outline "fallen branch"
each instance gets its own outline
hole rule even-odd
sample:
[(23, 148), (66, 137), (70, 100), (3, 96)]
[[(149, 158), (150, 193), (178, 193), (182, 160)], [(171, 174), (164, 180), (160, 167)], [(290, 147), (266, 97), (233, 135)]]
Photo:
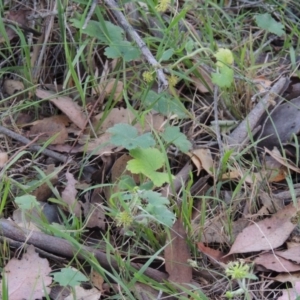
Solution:
[(121, 11), (121, 10), (117, 4), (114, 0), (104, 0), (105, 4), (109, 7), (119, 23), (119, 24), (138, 46), (140, 49), (142, 53), (148, 62), (156, 71), (158, 83), (158, 91), (159, 93), (168, 88), (168, 82), (166, 78), (162, 69), (157, 61), (148, 48), (144, 42), (131, 25), (130, 25)]
[(70, 157), (63, 155), (51, 150), (45, 149), (38, 145), (31, 145), (32, 141), (23, 136), (12, 131), (2, 126), (0, 126), (0, 133), (4, 134), (12, 138), (13, 139), (18, 141), (26, 145), (30, 145), (27, 147), (32, 150), (37, 152), (39, 151), (46, 155), (55, 159), (63, 163), (71, 162), (72, 160)]
[(283, 93), (287, 87), (289, 80), (283, 77), (278, 80), (268, 92), (252, 110), (248, 115), (228, 137), (229, 143), (231, 145), (234, 147), (238, 147), (245, 141), (248, 136), (248, 131), (253, 132), (258, 123), (268, 107), (275, 101), (277, 97)]
[[(104, 269), (109, 270), (114, 269), (118, 272), (119, 268), (117, 261), (110, 255), (108, 259), (106, 254), (96, 249), (79, 244), (75, 245), (65, 239), (53, 236), (40, 232), (28, 230), (20, 227), (12, 221), (0, 219), (0, 233), (3, 237), (27, 244), (31, 244), (45, 251), (64, 257), (72, 257), (76, 256), (80, 259), (86, 259), (92, 253), (99, 263)], [(167, 274), (148, 267), (143, 273), (145, 275), (156, 281), (161, 282), (168, 278)], [(144, 265), (130, 262), (130, 266), (139, 271)]]

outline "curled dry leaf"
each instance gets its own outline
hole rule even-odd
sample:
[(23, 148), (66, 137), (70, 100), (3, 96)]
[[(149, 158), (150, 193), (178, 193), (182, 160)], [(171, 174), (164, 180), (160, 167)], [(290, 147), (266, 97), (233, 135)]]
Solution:
[(5, 166), (8, 161), (8, 153), (4, 152), (0, 152), (0, 168), (3, 168)]
[(246, 228), (239, 234), (234, 242), (228, 255), (236, 253), (243, 253), (274, 249), (282, 245), (286, 240), (297, 225), (297, 221), (294, 220), (297, 219), (297, 209), (291, 204), (275, 214), (270, 218), (265, 219), (259, 222), (253, 224)]
[(199, 175), (201, 170), (204, 169), (208, 174), (212, 176), (213, 174), (214, 164), (210, 149), (206, 148), (203, 148), (199, 149), (192, 150), (190, 154), (189, 152), (188, 154), (195, 165), (198, 171), (197, 170), (197, 175)]
[(30, 129), (30, 136), (32, 137), (39, 136), (38, 141), (40, 142), (44, 142), (56, 135), (55, 139), (51, 141), (51, 144), (55, 145), (56, 144), (64, 144), (68, 137), (67, 129), (66, 129), (64, 121), (62, 119), (64, 118), (59, 118), (59, 116), (55, 116), (51, 117), (36, 121), (32, 127)]
[(49, 262), (45, 259), (40, 258), (38, 254), (35, 250), (34, 246), (30, 245), (27, 248), (27, 252), (23, 255), (21, 260), (14, 258), (11, 259), (4, 268), (5, 272), (3, 273), (5, 274), (8, 286), (8, 294), (10, 300), (31, 299), (40, 299), (45, 296), (45, 291), (48, 295), (51, 289), (47, 287), (52, 283), (52, 279), (49, 275), (51, 269), (49, 266)]
[(81, 129), (83, 130), (85, 127), (87, 119), (85, 115), (82, 111), (82, 108), (70, 98), (68, 97), (63, 96), (59, 96), (51, 92), (40, 89), (36, 89), (36, 96), (40, 98), (49, 100), (51, 102), (58, 108), (77, 126)]
[(71, 213), (72, 212), (78, 217), (80, 217), (81, 213), (81, 206), (78, 202), (76, 198), (77, 192), (75, 186), (77, 183), (78, 182), (71, 173), (67, 172), (66, 175), (67, 183), (65, 188), (62, 192), (61, 196), (64, 202), (69, 205), (68, 206)]
[(4, 81), (3, 88), (4, 92), (11, 96), (20, 92), (24, 90), (24, 84), (20, 81), (8, 79)]

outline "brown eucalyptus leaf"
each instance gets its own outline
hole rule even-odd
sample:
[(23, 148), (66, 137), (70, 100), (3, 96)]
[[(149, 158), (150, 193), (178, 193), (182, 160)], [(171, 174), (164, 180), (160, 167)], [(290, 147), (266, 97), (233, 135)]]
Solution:
[(77, 191), (75, 187), (75, 186), (77, 183), (78, 182), (71, 173), (67, 172), (66, 171), (66, 175), (67, 183), (65, 189), (62, 191), (61, 196), (62, 200), (68, 205), (70, 212), (72, 212), (78, 217), (80, 217), (81, 213), (81, 206), (76, 197), (77, 195)]
[(174, 224), (170, 232), (170, 240), (167, 240), (167, 245), (164, 252), (165, 264), (166, 271), (168, 272), (169, 276), (168, 280), (175, 283), (179, 284), (190, 283), (192, 280), (192, 267), (187, 263), (191, 258), (190, 252), (187, 243), (187, 235), (182, 223), (182, 219), (178, 219)]
[(36, 89), (36, 96), (42, 99), (47, 99), (51, 102), (58, 108), (77, 126), (81, 129), (84, 129), (86, 124), (86, 117), (82, 110), (80, 106), (76, 103), (69, 97), (56, 95), (56, 94), (49, 91), (44, 90), (40, 89)]
[(286, 259), (298, 263), (296, 264), (300, 264), (300, 245), (299, 245), (283, 251), (276, 251), (275, 254), (281, 257)]
[(259, 222), (253, 224), (247, 227), (239, 234), (234, 242), (228, 255), (236, 253), (243, 253), (274, 249), (282, 245), (286, 240), (297, 225), (297, 214), (298, 216), (297, 208), (290, 204), (275, 214), (271, 218), (267, 218)]
[(278, 272), (293, 272), (300, 271), (300, 266), (281, 257), (276, 255), (272, 252), (268, 253), (264, 253), (258, 256), (254, 261), (257, 264), (261, 265), (267, 269), (270, 270)]
[(56, 138), (50, 142), (52, 145), (59, 144), (64, 144), (67, 138), (68, 138), (68, 134), (65, 126), (63, 121), (62, 121), (56, 116), (52, 116), (54, 117), (45, 118), (41, 120), (34, 122), (34, 124), (30, 129), (30, 137), (32, 137), (39, 136), (38, 140), (40, 141), (38, 142), (44, 142), (56, 135)]

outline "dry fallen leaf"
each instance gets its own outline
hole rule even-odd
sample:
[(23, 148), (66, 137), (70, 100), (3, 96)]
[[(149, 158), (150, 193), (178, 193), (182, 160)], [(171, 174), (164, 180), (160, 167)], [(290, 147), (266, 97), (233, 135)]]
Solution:
[(86, 227), (89, 228), (98, 227), (103, 230), (106, 228), (106, 220), (105, 211), (102, 205), (103, 203), (103, 199), (100, 195), (101, 188), (96, 188), (94, 190), (90, 201), (86, 201), (85, 203), (81, 203), (82, 208), (83, 206), (84, 215), (86, 218)]
[[(132, 124), (136, 117), (131, 110), (123, 108), (113, 108), (110, 113), (105, 119), (101, 126), (97, 131), (99, 134), (104, 132), (108, 129), (119, 123)], [(150, 131), (152, 128), (159, 131), (164, 122), (164, 117), (159, 114), (152, 114), (150, 113), (145, 116), (144, 127), (143, 129), (139, 122), (138, 122), (133, 126), (137, 129), (139, 133)], [(93, 124), (96, 129), (97, 125), (102, 118), (104, 113), (100, 113), (93, 118)]]
[(36, 89), (36, 96), (42, 99), (47, 99), (51, 102), (58, 108), (77, 126), (81, 129), (84, 129), (86, 124), (86, 117), (81, 108), (78, 104), (74, 102), (71, 98), (63, 96), (59, 96), (54, 93), (44, 90), (40, 89)]
[(56, 138), (50, 143), (54, 145), (57, 144), (64, 144), (68, 137), (68, 135), (64, 122), (57, 116), (52, 116), (54, 117), (45, 118), (41, 120), (36, 121), (32, 127), (30, 129), (30, 137), (34, 137), (40, 135), (39, 139), (38, 137), (39, 142), (44, 142), (56, 135)]
[(263, 76), (259, 76), (253, 79), (253, 83), (255, 84), (257, 88), (259, 93), (263, 93), (267, 92), (271, 85), (272, 85), (272, 81), (269, 80)]
[[(208, 71), (207, 71), (202, 67), (200, 66), (196, 68), (200, 75), (199, 77), (198, 77), (191, 75), (192, 83), (201, 93), (207, 93), (213, 91), (214, 86), (211, 79), (211, 76)], [(206, 84), (203, 83), (205, 82)]]
[(227, 263), (229, 260), (229, 258), (227, 257), (224, 258), (224, 256), (225, 254), (218, 250), (216, 250), (212, 248), (206, 246), (201, 242), (197, 243), (198, 250), (200, 251), (209, 257), (213, 264), (214, 264), (215, 261), (223, 263)]
[(282, 245), (286, 240), (297, 225), (297, 221), (293, 220), (297, 217), (297, 209), (291, 204), (275, 214), (270, 218), (267, 218), (259, 222), (253, 224), (246, 228), (239, 234), (234, 242), (228, 255), (235, 253), (243, 253), (274, 249)]
[[(50, 187), (48, 182), (45, 182), (32, 192), (32, 195), (35, 196), (38, 201), (42, 201), (43, 202), (47, 201), (52, 194), (52, 191)], [(61, 169), (59, 168), (55, 169), (55, 165), (53, 164), (49, 165), (48, 165), (45, 171), (45, 175), (49, 176), (48, 177), (49, 182), (53, 185), (55, 185), (58, 181), (58, 173)]]
[(295, 246), (289, 249), (282, 251), (275, 251), (275, 254), (281, 257), (294, 262), (298, 264), (300, 264), (300, 244), (299, 246)]
[(75, 187), (76, 183), (77, 185), (77, 180), (75, 180), (73, 175), (71, 173), (67, 172), (66, 171), (66, 175), (67, 183), (65, 188), (62, 192), (61, 196), (64, 202), (69, 205), (68, 206), (71, 213), (72, 212), (78, 217), (80, 217), (81, 213), (81, 207), (80, 203), (76, 200), (77, 191)]
[(118, 158), (113, 165), (111, 169), (111, 184), (113, 184), (113, 187), (108, 186), (104, 188), (106, 198), (109, 199), (111, 195), (112, 192), (114, 194), (120, 191), (117, 183), (121, 176), (126, 175), (131, 176), (137, 185), (138, 185), (140, 180), (140, 176), (138, 174), (134, 174), (127, 170), (127, 163), (133, 158), (128, 154), (124, 154)]
[(271, 252), (269, 253), (264, 253), (255, 258), (254, 262), (257, 264), (261, 265), (267, 269), (270, 270), (278, 272), (293, 272), (300, 271), (300, 265), (298, 265), (274, 254), (275, 253)]
[(299, 272), (287, 273), (281, 273), (274, 277), (270, 279), (274, 279), (275, 281), (284, 282), (289, 282), (294, 283), (298, 281), (300, 281), (300, 270)]
[(3, 90), (10, 96), (14, 95), (15, 94), (24, 90), (24, 84), (20, 81), (8, 79), (6, 79), (3, 85)]
[(197, 176), (199, 175), (201, 170), (204, 169), (208, 174), (212, 176), (213, 174), (214, 164), (210, 149), (206, 148), (199, 148), (201, 149), (196, 149), (188, 153), (191, 158), (191, 159), (197, 168)]
[(271, 151), (266, 148), (264, 149), (266, 153), (268, 153), (272, 157), (278, 162), (286, 168), (290, 169), (298, 173), (300, 173), (300, 169), (293, 164), (293, 163), (288, 161), (287, 159), (282, 156), (280, 152), (277, 148), (278, 147), (274, 147), (272, 151)]
[(165, 265), (166, 271), (168, 272), (169, 276), (168, 280), (175, 283), (179, 284), (190, 283), (192, 280), (192, 267), (187, 263), (191, 258), (189, 249), (187, 243), (187, 235), (182, 223), (182, 220), (178, 219), (174, 224), (170, 232), (170, 240), (167, 240), (168, 245), (166, 247), (164, 251)]
[(206, 222), (204, 226), (203, 233), (201, 236), (201, 242), (208, 244), (215, 243), (219, 243), (221, 244), (226, 243), (226, 244), (230, 242), (230, 239), (229, 234), (226, 233), (225, 229), (224, 229), (227, 222), (227, 217), (225, 214), (221, 214), (214, 217), (206, 221)]
[(6, 164), (8, 160), (8, 153), (4, 152), (0, 152), (0, 168), (3, 168)]
[(103, 291), (104, 278), (97, 272), (93, 270), (91, 274), (91, 281), (94, 287), (96, 287), (99, 291)]
[(106, 82), (101, 82), (96, 89), (93, 89), (93, 94), (97, 94), (100, 95), (105, 92), (105, 96), (107, 96), (114, 92), (113, 99), (118, 101), (122, 100), (122, 96), (124, 88), (124, 85), (122, 81), (116, 81), (115, 79), (111, 79)]
[[(50, 267), (47, 259), (43, 259), (39, 257), (38, 253), (35, 252), (34, 246), (30, 245), (27, 248), (27, 252), (23, 255), (21, 260), (14, 258), (11, 259), (4, 268), (4, 272), (8, 286), (8, 294), (10, 300), (31, 299), (40, 299), (45, 296), (45, 291), (48, 295), (51, 289), (47, 287), (52, 283), (52, 278), (48, 274), (52, 271)], [(2, 290), (2, 285), (0, 286), (1, 290)]]
[[(13, 21), (14, 22), (21, 26), (22, 26), (26, 27), (28, 22), (27, 17), (29, 10), (20, 9), (20, 10), (9, 11), (5, 16), (7, 20)], [(5, 29), (6, 33), (9, 40), (11, 40), (16, 37), (18, 36), (18, 34), (16, 30), (10, 26), (6, 24)], [(5, 42), (5, 38), (1, 35), (0, 36), (0, 43), (1, 43)]]
[(101, 296), (101, 292), (95, 288), (89, 289), (85, 289), (80, 286), (75, 286), (74, 289), (74, 294), (71, 294), (64, 299), (65, 300), (75, 300), (73, 299), (82, 300), (99, 300)]
[(297, 300), (299, 298), (300, 292), (300, 281), (297, 282), (295, 282), (294, 286), (295, 287), (284, 290), (283, 289), (282, 295), (276, 300)]

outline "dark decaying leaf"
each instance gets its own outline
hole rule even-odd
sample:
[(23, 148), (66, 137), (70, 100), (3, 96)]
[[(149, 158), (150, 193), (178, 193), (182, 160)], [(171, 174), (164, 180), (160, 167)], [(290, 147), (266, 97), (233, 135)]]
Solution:
[(192, 267), (188, 264), (188, 260), (191, 259), (190, 252), (186, 241), (187, 235), (182, 223), (182, 222), (179, 218), (174, 224), (170, 232), (170, 240), (167, 241), (168, 244), (165, 249), (164, 254), (166, 271), (168, 272), (169, 276), (169, 281), (174, 282), (179, 284), (190, 283), (192, 279)]
[(280, 146), (281, 143), (286, 143), (291, 139), (293, 134), (298, 134), (300, 130), (300, 97), (298, 97), (277, 107), (271, 114), (267, 121), (264, 119), (262, 122), (262, 129), (258, 136), (257, 140), (264, 139), (258, 143), (258, 147), (265, 147), (272, 150), (273, 146)]

